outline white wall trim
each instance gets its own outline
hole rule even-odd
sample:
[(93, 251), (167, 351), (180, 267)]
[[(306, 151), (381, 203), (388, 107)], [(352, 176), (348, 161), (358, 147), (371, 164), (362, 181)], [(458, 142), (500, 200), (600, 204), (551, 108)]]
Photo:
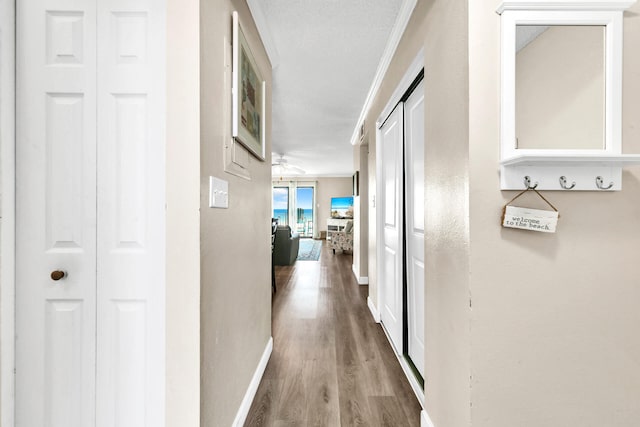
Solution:
[(5, 1), (0, 4), (0, 156), (1, 160), (0, 217), (1, 236), (0, 245), (0, 321), (1, 325), (0, 334), (1, 349), (0, 358), (0, 410), (1, 414), (0, 425), (7, 426), (14, 426), (15, 382), (15, 274), (15, 68), (16, 64), (15, 51), (15, 1)]
[(235, 418), (232, 424), (232, 427), (242, 427), (245, 422), (254, 398), (272, 352), (273, 346), (273, 338), (270, 337), (251, 381)]
[(385, 48), (369, 91), (351, 138), (351, 144), (356, 145), (360, 140), (360, 131), (361, 125), (368, 113), (382, 83), (383, 79), (396, 51), (400, 41), (405, 31), (416, 4), (418, 0), (403, 0), (395, 22)]
[(427, 413), (426, 410), (422, 410), (421, 412), (421, 416), (420, 418), (421, 422), (420, 426), (423, 427), (435, 427), (433, 423)]
[(359, 285), (368, 285), (369, 283), (368, 277), (366, 276), (359, 276), (359, 273), (355, 264), (352, 264), (352, 270), (357, 281)]
[(398, 359), (404, 373), (412, 389), (422, 408), (424, 409), (425, 405), (425, 398), (424, 391), (422, 387), (416, 378), (409, 364), (404, 356), (398, 356)]
[(424, 391), (422, 387), (415, 376), (407, 360), (403, 354), (397, 350), (384, 324), (385, 323), (379, 323), (388, 341), (390, 346), (396, 357), (414, 393), (422, 408), (424, 409), (425, 405), (425, 398)]
[(424, 50), (421, 48), (412, 62), (409, 66), (393, 92), (384, 108), (376, 121), (376, 126), (378, 129), (382, 126), (384, 122), (392, 112), (410, 86), (424, 67), (425, 58), (424, 55)]
[(377, 309), (370, 296), (367, 299), (367, 304), (370, 311), (374, 320), (376, 323), (380, 323), (380, 314)]
[(259, 34), (268, 57), (271, 64), (272, 68), (276, 68), (279, 64), (279, 54), (275, 44), (273, 41), (270, 29), (262, 7), (263, 1), (261, 0), (247, 0), (247, 4), (257, 28)]
[[(377, 202), (374, 207), (376, 215), (376, 221), (375, 228), (377, 236), (384, 236), (383, 232), (382, 215), (382, 203), (379, 201), (383, 200), (382, 195), (383, 188), (382, 179), (378, 178), (382, 176), (382, 149), (381, 145), (382, 137), (382, 133), (380, 127), (376, 126), (376, 142), (375, 146), (376, 152), (376, 160), (375, 199)], [(383, 254), (382, 250), (383, 242), (378, 238), (375, 245), (376, 266), (376, 300), (378, 305), (382, 306), (383, 299), (381, 279), (382, 274), (381, 269)], [(381, 316), (380, 311), (376, 309), (376, 316), (375, 316), (377, 323), (381, 323)]]

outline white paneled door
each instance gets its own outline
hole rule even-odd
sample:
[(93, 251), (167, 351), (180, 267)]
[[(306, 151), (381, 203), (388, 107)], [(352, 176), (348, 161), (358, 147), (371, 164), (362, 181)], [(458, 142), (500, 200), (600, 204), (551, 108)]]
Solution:
[(424, 176), (424, 84), (420, 83), (413, 91), (404, 104), (405, 114), (405, 157), (406, 245), (407, 304), (407, 329), (408, 343), (407, 354), (424, 379), (425, 348), (424, 341), (425, 266), (424, 253), (425, 249), (424, 226), (425, 219)]
[(381, 160), (380, 178), (381, 182), (381, 195), (379, 199), (381, 216), (380, 223), (382, 229), (380, 233), (381, 237), (380, 271), (381, 305), (381, 321), (387, 332), (398, 354), (402, 354), (403, 349), (403, 208), (403, 107), (400, 103), (391, 114), (381, 128), (381, 139), (378, 155)]
[(424, 305), (425, 301), (425, 251), (424, 142), (424, 84), (420, 81), (403, 100), (399, 102), (380, 128), (377, 150), (378, 162), (378, 234), (380, 238), (378, 257), (378, 275), (380, 319), (397, 353), (410, 359), (420, 375), (424, 379), (425, 351)]
[(164, 228), (164, 206), (165, 4), (159, 0), (19, 0), (17, 4), (16, 278), (16, 427), (162, 426), (164, 422)]

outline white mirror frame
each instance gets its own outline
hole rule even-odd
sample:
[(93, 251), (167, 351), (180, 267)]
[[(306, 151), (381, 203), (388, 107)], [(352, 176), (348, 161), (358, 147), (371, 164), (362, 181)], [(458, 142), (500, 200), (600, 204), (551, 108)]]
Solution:
[[(623, 12), (637, 0), (615, 1), (572, 0), (556, 1), (509, 0), (503, 3), (497, 10), (501, 17), (501, 190), (525, 189), (524, 178), (529, 176), (531, 185), (539, 184), (538, 189), (553, 190), (579, 190), (596, 191), (621, 189), (621, 166), (640, 163), (640, 155), (622, 155), (622, 73), (623, 39)], [(516, 118), (515, 114), (516, 96), (516, 25), (577, 25), (605, 26), (605, 132), (603, 149), (516, 149)], [(566, 185), (567, 180), (570, 184), (575, 179), (575, 185)]]
[[(502, 16), (502, 109), (501, 113), (502, 129), (502, 160), (509, 159), (519, 155), (545, 155), (548, 151), (550, 155), (559, 155), (558, 151), (584, 154), (621, 153), (621, 114), (622, 68), (622, 15), (617, 12), (553, 11), (505, 11)], [(604, 149), (576, 149), (568, 150), (516, 149), (515, 109), (516, 101), (515, 77), (516, 63), (516, 25), (553, 25), (573, 26), (578, 25), (605, 26), (605, 134)]]

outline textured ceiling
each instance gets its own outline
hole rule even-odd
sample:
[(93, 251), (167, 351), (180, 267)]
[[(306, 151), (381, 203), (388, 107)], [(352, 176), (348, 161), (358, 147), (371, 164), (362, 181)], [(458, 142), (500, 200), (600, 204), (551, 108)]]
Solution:
[(282, 154), (289, 163), (305, 170), (307, 176), (350, 176), (353, 172), (353, 148), (350, 141), (376, 72), (382, 54), (403, 0), (259, 0), (251, 2), (252, 11), (259, 7), (266, 26), (259, 27), (264, 40), (268, 40), (277, 53), (273, 73), (272, 153), (274, 161)]

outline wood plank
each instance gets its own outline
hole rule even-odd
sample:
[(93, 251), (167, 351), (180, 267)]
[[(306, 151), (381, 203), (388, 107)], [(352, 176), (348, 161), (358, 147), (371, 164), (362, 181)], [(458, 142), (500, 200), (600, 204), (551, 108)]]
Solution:
[(279, 405), (279, 401), (281, 394), (282, 382), (275, 380), (263, 380), (255, 396), (252, 409), (247, 418), (245, 425), (256, 426), (262, 426), (273, 425), (273, 419), (275, 416), (274, 409)]
[(296, 262), (293, 266), (276, 267), (277, 293), (273, 296), (272, 327), (274, 349), (244, 426), (328, 426), (419, 426), (420, 407), (380, 326), (373, 321), (367, 306), (368, 287), (358, 285), (351, 270), (352, 256), (347, 254), (335, 254), (325, 244), (319, 261)]
[(373, 423), (375, 426), (386, 427), (408, 427), (410, 426), (409, 422), (404, 413), (396, 396), (373, 396), (369, 398), (370, 405), (373, 409)]

